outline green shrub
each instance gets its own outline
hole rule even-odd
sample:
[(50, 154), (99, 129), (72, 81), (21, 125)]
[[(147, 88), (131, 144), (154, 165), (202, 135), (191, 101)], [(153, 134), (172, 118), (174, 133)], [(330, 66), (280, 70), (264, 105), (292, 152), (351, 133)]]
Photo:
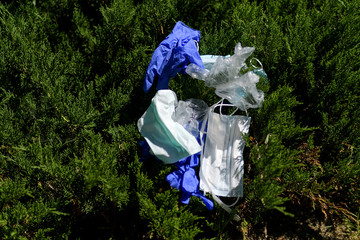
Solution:
[[(259, 228), (273, 224), (280, 219), (293, 223), (296, 228), (303, 229), (303, 223), (296, 222), (296, 217), (327, 221), (333, 226), (344, 224), (359, 234), (360, 162), (360, 92), (359, 65), (360, 20), (359, 4), (354, 1), (235, 1), (109, 1), (16, 1), (0, 4), (0, 239), (124, 239), (143, 238), (172, 239), (262, 237)], [(243, 219), (237, 222), (216, 204), (213, 211), (209, 212), (198, 198), (192, 198), (189, 205), (179, 203), (180, 191), (170, 188), (164, 177), (175, 169), (153, 159), (140, 164), (141, 150), (137, 142), (142, 140), (135, 123), (149, 105), (155, 89), (146, 94), (142, 93), (142, 82), (153, 51), (179, 20), (201, 31), (200, 54), (232, 55), (237, 42), (255, 47), (254, 57), (260, 59), (269, 78), (268, 84), (262, 78), (259, 86), (265, 91), (265, 100), (261, 108), (248, 111), (252, 118), (250, 132), (246, 138), (244, 196), (233, 210)], [(176, 92), (179, 99), (199, 98), (211, 105), (220, 99), (203, 82), (179, 74), (170, 81), (170, 88)]]

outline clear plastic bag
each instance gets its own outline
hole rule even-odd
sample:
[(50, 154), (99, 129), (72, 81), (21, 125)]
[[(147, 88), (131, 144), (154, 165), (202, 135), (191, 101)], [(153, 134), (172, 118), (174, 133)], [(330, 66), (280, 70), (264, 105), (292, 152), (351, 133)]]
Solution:
[(176, 107), (175, 112), (172, 116), (173, 120), (177, 122), (181, 125), (190, 133), (195, 137), (199, 136), (199, 122), (203, 119), (207, 112), (209, 107), (208, 106), (203, 100), (197, 99), (189, 99), (185, 101), (179, 101)]
[[(197, 79), (204, 80), (207, 86), (212, 87), (216, 87), (217, 85), (226, 83), (239, 74), (240, 70), (247, 67), (245, 63), (246, 59), (252, 54), (255, 48), (251, 47), (242, 47), (240, 42), (235, 46), (235, 54), (231, 56), (219, 56), (203, 55), (201, 57), (205, 66), (207, 66), (204, 70), (195, 64), (190, 64), (186, 69), (186, 73), (193, 77)], [(216, 58), (215, 63), (214, 60), (215, 56)], [(211, 69), (208, 68), (211, 67)]]
[[(227, 57), (218, 56), (210, 69), (203, 69), (194, 64), (190, 64), (186, 69), (187, 74), (194, 78), (205, 81), (205, 84), (209, 87), (217, 88), (215, 92), (218, 96), (226, 99), (237, 107), (244, 111), (245, 111), (249, 108), (256, 108), (260, 106), (264, 99), (264, 93), (256, 88), (256, 84), (259, 80), (259, 76), (252, 72), (248, 72), (241, 75), (241, 71), (248, 68), (245, 62), (250, 55), (254, 52), (255, 48), (251, 47), (242, 47), (240, 42), (236, 46), (234, 55)], [(209, 55), (203, 55), (202, 58), (203, 61), (212, 61), (214, 60), (207, 57), (203, 57)], [(208, 63), (204, 62), (204, 67)]]
[(203, 62), (205, 69), (210, 70), (211, 70), (211, 69), (215, 63), (218, 57), (224, 58), (222, 59), (228, 58), (231, 56), (229, 55), (225, 56), (215, 55), (202, 55), (200, 56)]
[(234, 78), (233, 81), (225, 83), (226, 84), (217, 85), (215, 92), (219, 97), (226, 99), (234, 105), (243, 111), (245, 111), (250, 108), (257, 108), (261, 105), (264, 100), (264, 93), (256, 88), (256, 83), (259, 82), (259, 76), (253, 72), (250, 71), (245, 74)]

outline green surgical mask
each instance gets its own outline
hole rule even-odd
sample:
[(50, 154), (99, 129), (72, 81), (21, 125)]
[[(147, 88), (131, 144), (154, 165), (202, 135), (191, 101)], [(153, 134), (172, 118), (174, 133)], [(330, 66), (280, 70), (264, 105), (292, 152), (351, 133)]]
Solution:
[(154, 155), (166, 164), (174, 163), (181, 159), (192, 155), (201, 151), (201, 148), (195, 137), (188, 132), (181, 124), (173, 120), (172, 116), (175, 111), (175, 107), (178, 101), (176, 95), (173, 91), (166, 89), (168, 90), (158, 90), (149, 107), (138, 121), (137, 125), (140, 132), (149, 145)]

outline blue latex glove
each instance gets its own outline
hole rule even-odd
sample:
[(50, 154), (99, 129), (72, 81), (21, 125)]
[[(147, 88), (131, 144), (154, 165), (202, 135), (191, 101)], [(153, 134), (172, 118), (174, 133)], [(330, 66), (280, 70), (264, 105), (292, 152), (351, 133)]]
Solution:
[(149, 145), (146, 141), (147, 140), (143, 140), (139, 142), (139, 146), (140, 146), (142, 150), (140, 155), (139, 162), (146, 162), (150, 160), (154, 160), (154, 159), (160, 162), (162, 162), (161, 160), (156, 157), (156, 156), (152, 154), (151, 149)]
[(189, 204), (191, 196), (195, 196), (200, 198), (208, 209), (212, 210), (214, 206), (213, 202), (204, 196), (199, 190), (199, 181), (196, 175), (195, 170), (191, 167), (194, 167), (198, 165), (199, 154), (196, 154), (179, 161), (175, 164), (180, 168), (174, 172), (169, 174), (166, 178), (169, 183), (171, 187), (176, 188), (182, 191), (183, 193), (180, 201), (185, 204)]
[[(213, 202), (207, 198), (200, 192), (199, 187), (199, 181), (193, 168), (199, 165), (200, 153), (197, 153), (186, 158), (182, 159), (175, 163), (174, 163), (179, 169), (167, 175), (166, 179), (169, 183), (171, 187), (178, 189), (183, 192), (180, 201), (185, 204), (189, 204), (191, 196), (195, 196), (201, 199), (205, 205), (209, 210), (212, 210), (214, 206)], [(142, 149), (140, 160), (140, 163), (149, 160), (147, 159), (153, 158), (158, 159), (150, 153), (150, 148), (147, 142), (144, 140), (139, 143)], [(198, 136), (197, 140), (200, 144), (200, 136)], [(200, 128), (203, 122), (199, 122)]]
[(145, 140), (141, 141), (140, 140), (139, 144), (142, 149), (141, 155), (139, 161), (141, 162), (143, 162), (147, 161), (150, 157), (151, 156), (150, 151), (150, 147)]
[(146, 72), (143, 88), (144, 92), (148, 92), (154, 82), (155, 77), (158, 76), (158, 82), (157, 89), (167, 89), (170, 78), (176, 76), (177, 73), (185, 73), (185, 70), (188, 63), (193, 63), (204, 69), (204, 66), (197, 48), (197, 43), (200, 39), (200, 32), (189, 27), (179, 20), (175, 26), (171, 33), (160, 44), (154, 52), (151, 60)]

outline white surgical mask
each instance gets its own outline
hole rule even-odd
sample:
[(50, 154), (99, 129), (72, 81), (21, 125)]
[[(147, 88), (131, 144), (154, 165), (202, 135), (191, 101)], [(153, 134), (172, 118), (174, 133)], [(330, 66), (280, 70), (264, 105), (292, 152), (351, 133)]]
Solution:
[(183, 126), (173, 120), (172, 116), (175, 111), (175, 107), (178, 101), (175, 93), (168, 89), (166, 90), (158, 90), (149, 107), (138, 121), (137, 125), (140, 132), (149, 145), (154, 155), (166, 164), (174, 163), (181, 159), (192, 155), (201, 151), (201, 148), (195, 137), (185, 130)]
[(214, 112), (215, 107), (229, 105), (234, 106), (230, 104), (214, 104), (210, 109), (207, 116), (208, 123), (204, 147), (200, 161), (200, 188), (202, 191), (211, 193), (216, 201), (226, 210), (230, 212), (231, 205), (224, 204), (217, 196), (226, 197), (243, 197), (243, 179), (244, 169), (243, 150), (245, 146), (243, 135), (248, 133), (250, 125), (250, 117), (238, 115), (222, 115), (220, 109), (220, 114)]

